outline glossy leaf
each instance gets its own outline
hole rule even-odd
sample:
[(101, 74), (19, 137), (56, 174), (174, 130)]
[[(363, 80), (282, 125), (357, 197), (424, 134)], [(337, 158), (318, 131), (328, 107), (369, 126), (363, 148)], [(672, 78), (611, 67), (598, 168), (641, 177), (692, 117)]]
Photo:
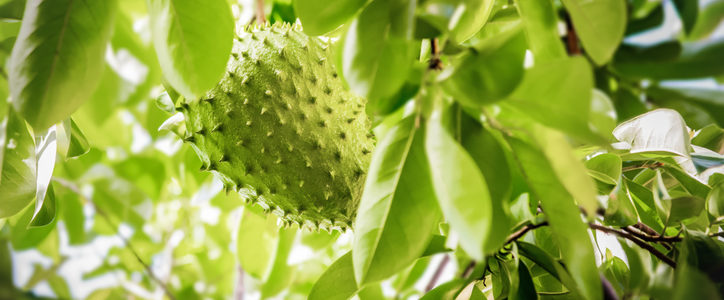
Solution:
[(490, 193), (492, 213), (492, 226), (496, 229), (491, 231), (485, 243), (491, 249), (496, 249), (502, 246), (507, 236), (509, 229), (512, 224), (509, 216), (508, 201), (511, 191), (511, 177), (509, 167), (504, 148), (502, 146), (490, 131), (486, 130), (478, 123), (470, 118), (463, 116), (461, 122), (461, 144), (474, 161), (483, 175)]
[(410, 40), (413, 32), (413, 10), (415, 1), (389, 0), (375, 0), (366, 6), (359, 16), (350, 25), (345, 37), (342, 58), (342, 64), (343, 74), (352, 91), (369, 99), (369, 104), (374, 106), (375, 101), (382, 101), (394, 95), (402, 86), (411, 67), (415, 53)]
[(536, 63), (544, 63), (555, 60), (565, 58), (567, 54), (560, 40), (558, 29), (558, 20), (553, 6), (551, 1), (529, 0), (516, 0), (515, 2), (525, 29), (527, 38)]
[(494, 7), (494, 0), (462, 0), (456, 7), (451, 17), (448, 26), (450, 37), (454, 42), (459, 43), (463, 42), (470, 38), (482, 28), (488, 20)]
[(718, 26), (724, 19), (724, 1), (713, 1), (701, 7), (697, 17), (697, 21), (694, 27), (688, 35), (693, 39), (700, 39), (709, 36)]
[(78, 157), (86, 153), (91, 149), (88, 141), (83, 133), (76, 123), (71, 119), (67, 119), (57, 126), (58, 142), (58, 153), (66, 157), (66, 159)]
[(293, 0), (294, 11), (303, 24), (304, 30), (307, 34), (314, 35), (320, 35), (333, 30), (358, 13), (363, 6), (370, 1), (366, 0), (343, 0), (330, 2), (314, 0)]
[(573, 279), (567, 270), (547, 252), (536, 245), (520, 241), (516, 241), (520, 254), (520, 255), (534, 262), (538, 266), (560, 281), (570, 292), (573, 297), (581, 298), (581, 293), (576, 282)]
[(623, 38), (626, 26), (627, 17), (626, 0), (606, 0), (596, 1), (574, 0), (561, 0), (570, 14), (570, 15), (577, 34), (586, 52), (593, 60), (598, 65), (602, 65), (609, 61)]
[(604, 224), (622, 227), (632, 225), (638, 223), (638, 215), (636, 209), (623, 184), (619, 184), (616, 188), (613, 193), (609, 194), (608, 200), (604, 215)]
[(585, 164), (589, 174), (594, 178), (608, 184), (617, 184), (622, 172), (622, 159), (617, 155), (609, 153), (605, 153), (603, 154), (597, 155), (586, 161)]
[(501, 99), (509, 95), (516, 87), (523, 77), (523, 63), (526, 47), (524, 35), (520, 27), (516, 27), (503, 33), (482, 41), (475, 49), (468, 52), (458, 60), (450, 74), (443, 82), (443, 86), (451, 95), (455, 96), (457, 101), (468, 106), (478, 107)]
[(241, 265), (245, 272), (256, 278), (263, 280), (269, 275), (273, 267), (278, 244), (279, 229), (277, 225), (275, 216), (260, 215), (245, 206), (240, 222), (237, 239), (237, 257)]
[(309, 300), (334, 300), (338, 299), (342, 300), (346, 300), (350, 298), (357, 292), (358, 288), (355, 279), (355, 272), (353, 266), (352, 252), (348, 252), (338, 259), (331, 265), (327, 269), (315, 283), (308, 297)]
[(518, 279), (518, 286), (515, 292), (508, 299), (533, 299), (537, 298), (537, 295), (534, 283), (528, 268), (521, 260), (518, 265), (518, 271), (517, 269)]
[(676, 0), (672, 0), (673, 3), (683, 24), (684, 29), (687, 34), (692, 31), (697, 22), (697, 18), (699, 13), (699, 1)]
[(289, 266), (287, 262), (290, 255), (297, 232), (295, 229), (280, 229), (279, 233), (278, 244), (277, 244), (273, 266), (261, 289), (262, 297), (266, 298), (277, 295), (292, 283), (293, 276), (295, 275), (295, 269)]
[(496, 251), (492, 245), (486, 243), (492, 229), (492, 206), (489, 191), (484, 177), (471, 157), (446, 131), (442, 124), (440, 110), (427, 123), (425, 143), (436, 195), (443, 214), (450, 226), (460, 237), (460, 244), (467, 254), (480, 262), (483, 258), (485, 253)]
[(668, 109), (657, 109), (622, 123), (614, 129), (613, 134), (620, 141), (630, 144), (630, 153), (643, 153), (686, 156), (689, 156), (690, 140), (686, 125), (678, 112)]
[(422, 254), (427, 245), (440, 217), (431, 181), (429, 167), (425, 156), (424, 139), (424, 130), (415, 128), (415, 117), (408, 117), (390, 130), (381, 139), (373, 155), (356, 219), (353, 252), (356, 280), (361, 284), (381, 280), (394, 274), (408, 266)]
[(45, 226), (52, 223), (56, 216), (56, 199), (52, 184), (48, 188), (45, 194), (44, 198), (40, 207), (36, 207), (34, 214), (30, 222), (29, 227), (38, 227)]
[(563, 260), (584, 297), (588, 299), (598, 299), (603, 295), (595, 262), (592, 246), (589, 239), (586, 225), (581, 219), (579, 209), (566, 189), (556, 178), (549, 175), (554, 172), (552, 167), (547, 161), (546, 157), (536, 149), (525, 143), (518, 140), (510, 140), (511, 146), (515, 154), (535, 197), (540, 201), (541, 207), (548, 217), (553, 236), (560, 248)]
[(661, 80), (666, 79), (688, 79), (715, 76), (724, 74), (724, 66), (719, 59), (720, 55), (724, 49), (724, 40), (716, 39), (697, 42), (688, 42), (679, 47), (680, 51), (672, 52), (670, 47), (657, 47), (652, 51), (643, 51), (636, 53), (629, 51), (618, 51), (614, 60), (613, 67), (616, 73), (624, 77), (635, 79), (649, 78)]
[(603, 142), (603, 139), (591, 131), (588, 124), (588, 115), (590, 110), (593, 84), (593, 77), (591, 69), (586, 60), (578, 57), (537, 64), (526, 72), (523, 81), (510, 97), (511, 104), (537, 121), (547, 126), (560, 130), (577, 138), (589, 141)]
[(209, 0), (202, 3), (177, 0), (149, 0), (149, 13), (151, 17), (151, 28), (155, 51), (165, 79), (182, 95), (187, 99), (192, 100), (201, 96), (208, 90), (215, 86), (224, 73), (231, 51), (234, 34), (234, 23), (229, 4), (223, 0)]
[[(46, 225), (52, 221), (55, 216), (55, 199), (53, 193), (49, 190), (50, 182), (55, 166), (57, 151), (57, 126), (52, 126), (47, 133), (36, 139), (38, 145), (36, 151), (37, 165), (35, 203), (34, 215), (30, 222), (35, 226), (41, 226)], [(50, 200), (54, 203), (44, 204), (46, 194), (53, 198)], [(44, 215), (39, 218), (40, 213)]]
[(0, 218), (11, 216), (19, 212), (29, 204), (34, 199), (36, 191), (36, 183), (37, 165), (35, 149), (35, 142), (28, 129), (25, 122), (13, 109), (9, 109), (0, 129), (0, 133), (5, 133), (0, 138), (0, 147), (4, 154), (2, 157), (2, 171), (0, 181)]
[(540, 126), (536, 126), (533, 133), (534, 138), (548, 161), (559, 181), (573, 198), (577, 204), (581, 206), (589, 216), (592, 216), (598, 207), (598, 202), (595, 184), (587, 174), (587, 171), (582, 162), (576, 157), (572, 148), (565, 136), (558, 132)]
[(436, 287), (425, 294), (420, 300), (450, 299), (454, 299), (455, 296), (465, 287), (466, 281), (463, 279), (454, 279)]
[(40, 132), (65, 119), (89, 98), (99, 81), (104, 65), (103, 60), (107, 44), (112, 31), (117, 3), (115, 0), (107, 1), (86, 1), (80, 2), (69, 0), (28, 0), (21, 29), (12, 51), (8, 73), (10, 90), (14, 106), (35, 130)]

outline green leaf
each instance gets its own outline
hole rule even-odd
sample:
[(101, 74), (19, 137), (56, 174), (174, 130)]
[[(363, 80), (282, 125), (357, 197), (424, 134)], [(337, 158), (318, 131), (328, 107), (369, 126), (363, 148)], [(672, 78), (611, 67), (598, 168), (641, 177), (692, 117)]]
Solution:
[(716, 239), (710, 237), (703, 233), (689, 230), (686, 230), (684, 239), (679, 248), (680, 254), (677, 260), (676, 278), (677, 280), (675, 299), (721, 299), (721, 295), (717, 295), (717, 282), (721, 290), (721, 268), (724, 267), (724, 243)]
[(224, 73), (231, 52), (234, 35), (234, 23), (229, 4), (223, 0), (209, 0), (202, 3), (190, 1), (176, 0), (148, 0), (149, 13), (151, 17), (151, 29), (157, 57), (165, 78), (174, 88), (188, 100), (196, 99), (215, 86)]
[(701, 213), (704, 208), (705, 204), (705, 200), (701, 198), (697, 197), (689, 197), (686, 196), (674, 198), (670, 200), (670, 213), (667, 220), (667, 225), (673, 225), (680, 221), (693, 217), (697, 216)]
[(592, 98), (589, 119), (590, 117), (589, 123), (592, 130), (601, 136), (613, 139), (611, 133), (617, 124), (617, 114), (612, 100), (603, 92), (597, 89), (594, 89)]
[(712, 117), (720, 126), (724, 126), (724, 90), (718, 89), (696, 88), (674, 87), (656, 86), (652, 86), (645, 91), (656, 103), (660, 99), (664, 99), (670, 101), (680, 101), (693, 104), (704, 109), (708, 115)]
[(589, 216), (593, 216), (598, 207), (597, 193), (595, 185), (589, 176), (583, 163), (575, 156), (574, 151), (565, 136), (556, 131), (548, 129), (542, 126), (535, 126), (532, 133), (533, 136), (548, 161), (559, 181), (573, 198), (577, 204), (583, 208)]
[(293, 0), (294, 10), (304, 27), (304, 32), (311, 35), (320, 35), (331, 31), (339, 26), (358, 13), (361, 8), (369, 1), (367, 0), (341, 0), (332, 2), (315, 0)]
[(560, 130), (582, 140), (604, 143), (604, 139), (593, 133), (588, 124), (591, 107), (591, 100), (593, 93), (593, 76), (590, 66), (586, 60), (580, 57), (574, 57), (537, 64), (527, 71), (522, 82), (510, 97), (510, 103), (518, 109), (544, 125)]
[(13, 109), (9, 109), (6, 117), (0, 129), (0, 149), (2, 153), (2, 171), (0, 179), (0, 218), (11, 216), (19, 212), (29, 204), (34, 199), (36, 191), (36, 179), (37, 165), (34, 140), (26, 125), (25, 121), (18, 116)]
[[(34, 215), (31, 221), (31, 226), (43, 226), (48, 224), (55, 218), (55, 199), (53, 194), (49, 191), (50, 181), (54, 170), (57, 154), (57, 126), (52, 126), (46, 133), (41, 135), (36, 138), (37, 145), (36, 152), (37, 163), (35, 203)], [(46, 204), (44, 202), (47, 195), (54, 198), (50, 199), (52, 203)]]
[(577, 284), (563, 265), (548, 253), (539, 247), (533, 244), (521, 241), (516, 242), (521, 256), (531, 260), (538, 266), (560, 281), (570, 292), (574, 297), (581, 298), (581, 293), (578, 288)]
[(724, 1), (710, 1), (707, 5), (703, 6), (699, 12), (696, 23), (693, 29), (688, 33), (690, 38), (697, 40), (705, 38), (711, 35), (724, 19)]
[(413, 31), (414, 11), (414, 1), (392, 0), (375, 0), (366, 6), (359, 16), (350, 25), (345, 37), (342, 58), (342, 64), (343, 74), (352, 91), (369, 99), (368, 105), (376, 106), (375, 102), (384, 100), (394, 95), (402, 86), (412, 65), (416, 53), (411, 40)]
[(280, 229), (273, 266), (268, 277), (264, 279), (264, 284), (261, 288), (262, 298), (268, 298), (277, 295), (290, 285), (295, 274), (295, 269), (291, 268), (287, 263), (296, 235), (297, 231), (293, 229)]
[(22, 212), (8, 219), (8, 223), (10, 226), (10, 236), (13, 248), (19, 251), (39, 247), (44, 240), (48, 237), (55, 228), (56, 218), (51, 225), (39, 227), (28, 227), (28, 226), (33, 215), (33, 210), (32, 206), (27, 206)]
[(273, 267), (278, 244), (279, 228), (276, 223), (277, 217), (270, 215), (261, 215), (253, 212), (248, 206), (244, 208), (239, 227), (237, 239), (237, 257), (239, 262), (246, 273), (258, 279), (263, 280), (267, 278)]
[(456, 43), (462, 43), (470, 38), (479, 31), (488, 20), (494, 7), (494, 0), (461, 0), (457, 5), (450, 19), (448, 27), (452, 41)]
[(558, 30), (558, 20), (553, 6), (551, 1), (531, 0), (516, 0), (517, 7), (523, 23), (531, 50), (534, 56), (534, 61), (538, 64), (565, 58), (567, 54), (561, 42)]
[(689, 156), (690, 139), (686, 125), (683, 119), (679, 113), (670, 109), (656, 109), (627, 121), (622, 123), (614, 129), (613, 134), (617, 139), (630, 145), (630, 153), (635, 154), (648, 154)]
[[(632, 79), (642, 79), (647, 78), (659, 80), (668, 79), (689, 79), (713, 76), (724, 74), (724, 63), (721, 63), (720, 56), (724, 49), (724, 39), (714, 39), (697, 42), (687, 42), (680, 46), (675, 46), (670, 43), (663, 43), (668, 47), (661, 47), (661, 45), (654, 45), (653, 51), (618, 51), (614, 60), (613, 67), (614, 71), (624, 77)], [(679, 47), (680, 51), (672, 52), (677, 47)]]
[(30, 222), (29, 227), (40, 227), (45, 226), (52, 223), (56, 216), (56, 200), (55, 195), (52, 184), (50, 184), (47, 189), (46, 194), (44, 198), (40, 207), (36, 207), (34, 214)]
[(630, 273), (626, 263), (618, 257), (614, 256), (604, 262), (600, 267), (604, 276), (606, 277), (616, 291), (616, 294), (621, 295), (630, 290), (629, 289)]
[(685, 191), (692, 195), (703, 199), (707, 196), (710, 190), (710, 187), (688, 174), (679, 168), (669, 165), (664, 165), (664, 169), (681, 184)]
[(501, 247), (506, 239), (511, 225), (510, 215), (508, 207), (508, 201), (511, 191), (511, 178), (509, 166), (504, 150), (501, 145), (491, 132), (483, 128), (479, 123), (463, 114), (461, 122), (461, 144), (474, 161), (478, 167), (485, 180), (490, 193), (492, 213), (492, 227), (496, 229), (491, 231), (485, 243), (491, 249), (497, 249)]
[(10, 90), (15, 108), (37, 132), (42, 132), (50, 126), (67, 118), (90, 97), (102, 74), (105, 50), (111, 34), (117, 4), (115, 0), (107, 1), (39, 0), (28, 0), (20, 32), (13, 48), (8, 73)]
[(699, 13), (699, 1), (677, 0), (672, 0), (673, 3), (683, 24), (684, 30), (688, 35), (692, 31), (697, 22), (697, 18)]
[(638, 222), (638, 215), (634, 205), (631, 200), (624, 185), (620, 183), (616, 188), (615, 193), (611, 193), (608, 198), (608, 201), (604, 215), (604, 224), (622, 227), (635, 224)]
[(26, 2), (25, 0), (6, 0), (4, 1), (0, 1), (0, 19), (22, 20), (23, 14), (24, 9)]
[(650, 278), (653, 274), (652, 265), (649, 253), (635, 245), (630, 245), (631, 242), (621, 239), (618, 240), (626, 256), (630, 272), (628, 273), (629, 281), (628, 289), (633, 290), (639, 290), (647, 288), (649, 283)]
[(65, 120), (57, 126), (58, 153), (66, 157), (66, 159), (74, 158), (82, 155), (86, 153), (90, 150), (90, 146), (85, 136), (75, 122), (70, 118)]
[(628, 179), (624, 179), (623, 183), (624, 183), (629, 198), (634, 204), (639, 217), (641, 221), (651, 227), (659, 233), (663, 229), (663, 222), (658, 214), (656, 205), (653, 196), (652, 191)]
[(580, 217), (580, 211), (574, 200), (563, 185), (551, 175), (554, 171), (553, 167), (547, 161), (546, 157), (536, 149), (527, 144), (516, 139), (511, 139), (510, 144), (532, 190), (534, 196), (538, 199), (550, 225), (555, 240), (560, 248), (563, 260), (584, 297), (588, 299), (601, 299), (602, 292), (598, 272), (595, 263), (593, 248), (588, 235), (587, 227)]
[(589, 175), (596, 179), (609, 184), (617, 184), (621, 175), (622, 169), (622, 161), (619, 155), (608, 153), (604, 153), (595, 156), (585, 162), (585, 165), (588, 170)]
[(523, 261), (519, 261), (518, 266), (517, 275), (518, 273), (518, 285), (516, 290), (511, 292), (509, 299), (513, 300), (522, 299), (536, 299), (537, 295), (534, 283), (530, 273), (527, 267)]
[(603, 0), (597, 1), (575, 0), (562, 0), (562, 2), (570, 14), (574, 26), (577, 34), (586, 52), (598, 66), (608, 63), (621, 42), (625, 31), (627, 20), (626, 0)]
[(358, 288), (355, 279), (355, 272), (353, 266), (352, 252), (348, 252), (333, 263), (326, 270), (316, 282), (313, 287), (308, 297), (309, 300), (346, 300), (350, 298), (357, 292)]
[(68, 234), (69, 244), (72, 245), (76, 245), (85, 243), (87, 238), (85, 230), (85, 216), (83, 210), (83, 204), (81, 201), (80, 196), (66, 187), (56, 182), (54, 185), (54, 193), (58, 202), (63, 204), (58, 208), (60, 212), (60, 218), (64, 223)]
[(464, 288), (466, 284), (466, 280), (462, 279), (454, 279), (436, 287), (425, 294), (420, 300), (426, 300), (449, 299), (454, 299), (457, 294)]
[(356, 219), (353, 252), (356, 280), (361, 284), (382, 280), (407, 267), (423, 253), (440, 218), (440, 214), (432, 186), (429, 167), (425, 156), (424, 139), (424, 130), (415, 128), (415, 117), (408, 117), (391, 129), (381, 139), (373, 155)]
[(436, 195), (444, 216), (453, 231), (460, 235), (460, 245), (466, 253), (478, 261), (482, 261), (486, 253), (490, 253), (498, 250), (496, 246), (486, 243), (492, 229), (492, 205), (490, 196), (484, 176), (480, 172), (475, 162), (465, 150), (451, 137), (442, 124), (442, 113), (438, 109), (427, 123), (427, 133), (425, 139), (425, 143)]
[(526, 47), (525, 37), (520, 27), (517, 26), (504, 32), (485, 39), (461, 57), (454, 65), (449, 76), (443, 80), (443, 87), (460, 102), (468, 106), (477, 107), (499, 100), (509, 95), (517, 86), (522, 79), (524, 74), (523, 65)]

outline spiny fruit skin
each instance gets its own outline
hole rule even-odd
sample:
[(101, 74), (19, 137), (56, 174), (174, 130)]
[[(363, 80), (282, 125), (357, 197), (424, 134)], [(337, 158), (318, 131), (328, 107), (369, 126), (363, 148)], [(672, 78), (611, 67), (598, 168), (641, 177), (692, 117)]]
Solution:
[(246, 26), (236, 39), (226, 74), (217, 86), (202, 98), (184, 102), (178, 109), (185, 114), (187, 132), (184, 140), (192, 145), (203, 162), (203, 168), (219, 173), (228, 190), (237, 190), (247, 199), (278, 215), (286, 225), (296, 224), (315, 229), (345, 229), (351, 225), (360, 199), (374, 141), (364, 109), (365, 100), (347, 92), (328, 57), (330, 51), (328, 43), (318, 38), (306, 36), (297, 25)]

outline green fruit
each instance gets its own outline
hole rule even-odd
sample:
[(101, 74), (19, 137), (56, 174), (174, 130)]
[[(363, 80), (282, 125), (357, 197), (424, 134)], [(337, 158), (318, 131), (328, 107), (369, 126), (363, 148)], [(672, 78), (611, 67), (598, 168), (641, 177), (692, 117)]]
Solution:
[(370, 123), (364, 111), (365, 100), (354, 95), (345, 89), (330, 59), (329, 43), (318, 38), (306, 36), (298, 26), (281, 25), (248, 27), (237, 37), (227, 69), (227, 73), (217, 86), (200, 99), (185, 101), (178, 109), (185, 114), (186, 135), (184, 139), (192, 145), (203, 162), (204, 168), (218, 173), (229, 189), (237, 190), (247, 199), (278, 215), (287, 225), (294, 223), (311, 228), (344, 229), (351, 225), (360, 199), (374, 141), (370, 131)]

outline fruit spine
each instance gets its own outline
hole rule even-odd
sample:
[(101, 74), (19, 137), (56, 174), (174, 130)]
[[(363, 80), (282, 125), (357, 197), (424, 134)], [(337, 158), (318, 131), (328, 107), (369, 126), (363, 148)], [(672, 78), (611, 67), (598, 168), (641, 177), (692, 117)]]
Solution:
[(331, 50), (328, 43), (319, 38), (306, 36), (298, 25), (246, 26), (236, 38), (225, 76), (216, 87), (200, 99), (184, 100), (177, 109), (184, 114), (186, 130), (184, 141), (190, 143), (202, 161), (204, 169), (216, 172), (224, 182), (226, 189), (240, 192), (246, 200), (259, 204), (267, 211), (277, 214), (285, 225), (295, 224), (314, 229), (344, 229), (351, 226), (360, 199), (374, 139), (369, 130), (370, 125), (364, 110), (365, 101), (346, 90), (333, 65), (329, 60)]

